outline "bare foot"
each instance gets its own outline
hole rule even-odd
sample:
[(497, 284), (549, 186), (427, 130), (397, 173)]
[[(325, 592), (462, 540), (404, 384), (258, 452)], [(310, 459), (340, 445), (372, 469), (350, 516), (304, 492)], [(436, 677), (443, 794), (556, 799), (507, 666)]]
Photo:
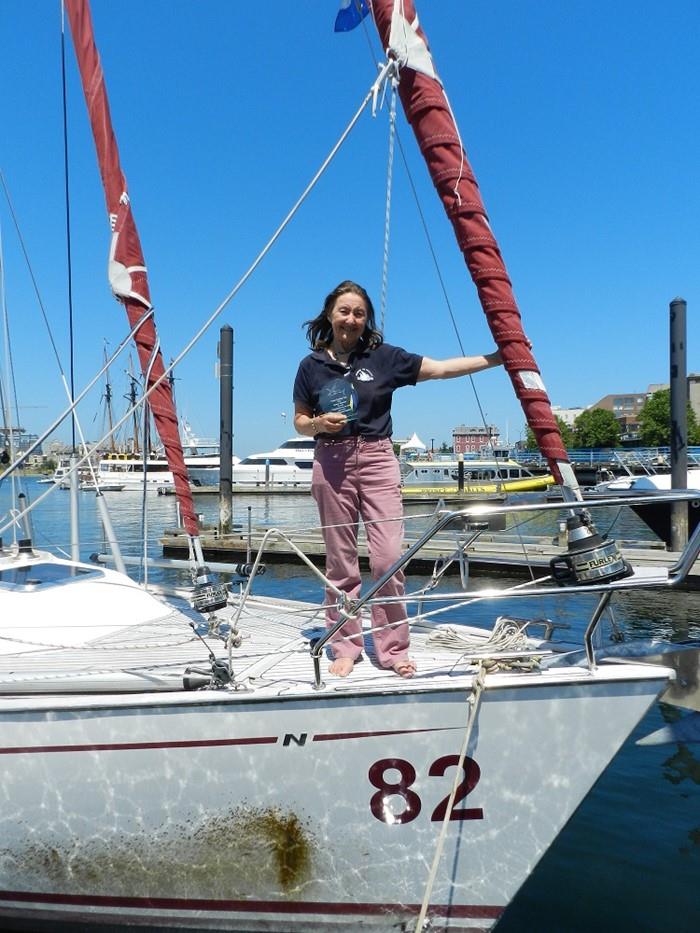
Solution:
[(398, 660), (392, 665), (392, 669), (400, 676), (406, 678), (412, 677), (416, 672), (416, 664), (411, 658), (404, 658), (399, 660)]
[(329, 667), (329, 672), (337, 675), (341, 677), (347, 677), (352, 671), (354, 667), (354, 663), (353, 659), (345, 657), (341, 657), (334, 660)]

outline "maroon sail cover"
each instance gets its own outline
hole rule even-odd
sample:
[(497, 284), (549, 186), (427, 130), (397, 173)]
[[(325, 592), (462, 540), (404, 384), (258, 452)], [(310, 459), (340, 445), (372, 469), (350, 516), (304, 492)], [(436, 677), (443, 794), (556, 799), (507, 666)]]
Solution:
[[(558, 465), (568, 463), (568, 457), (545, 389), (522, 327), (521, 318), (507, 271), (496, 240), (491, 230), (476, 180), (460, 142), (459, 134), (439, 79), (403, 66), (400, 70), (399, 93), (407, 119), (411, 125), (446, 213), (451, 222), (494, 338), (501, 352), (505, 366), (540, 449), (558, 483), (564, 481)], [(389, 50), (394, 0), (371, 0), (373, 14), (383, 48)], [(416, 35), (427, 45), (427, 40), (417, 21), (414, 3), (410, 0), (403, 0), (399, 7), (403, 17), (398, 33), (415, 43)], [(573, 478), (572, 470), (568, 470), (564, 480)]]
[[(88, 0), (67, 0), (66, 5), (83, 87), (93, 133), (111, 227), (113, 232), (110, 254), (109, 277), (115, 297), (124, 304), (131, 328), (135, 326), (142, 316), (151, 306), (147, 275), (140, 242), (127, 193), (126, 180), (121, 168), (117, 143), (112, 126), (103, 72), (95, 42)], [(178, 422), (170, 384), (167, 378), (162, 380), (148, 397), (158, 433), (164, 446), (169, 467), (173, 475), (185, 530), (193, 537), (198, 534), (198, 526), (178, 429)], [(142, 371), (147, 378), (147, 390), (163, 376), (165, 368), (160, 350), (154, 353), (158, 342), (152, 314), (139, 328), (134, 337)]]

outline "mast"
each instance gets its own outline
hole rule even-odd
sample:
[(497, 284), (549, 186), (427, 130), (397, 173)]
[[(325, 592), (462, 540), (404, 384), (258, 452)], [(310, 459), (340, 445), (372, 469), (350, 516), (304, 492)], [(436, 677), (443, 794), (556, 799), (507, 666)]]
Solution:
[(463, 255), (495, 341), (501, 352), (505, 367), (541, 451), (568, 501), (581, 499), (578, 483), (569, 461), (545, 387), (523, 330), (520, 314), (505, 265), (490, 225), (474, 174), (467, 159), (454, 118), (442, 85), (435, 71), (425, 34), (419, 26), (413, 0), (371, 0), (373, 15), (383, 48), (399, 63), (399, 93), (407, 120), (411, 125), (446, 213), (454, 229), (458, 245)]
[(112, 387), (110, 381), (109, 369), (107, 365), (108, 358), (106, 344), (104, 348), (105, 376), (105, 389), (104, 393), (105, 411), (109, 434), (110, 451), (115, 454), (117, 449), (114, 434), (112, 402)]
[(130, 355), (129, 364), (129, 369), (127, 374), (129, 379), (129, 391), (126, 397), (129, 407), (132, 413), (132, 429), (133, 435), (130, 455), (137, 456), (141, 452), (138, 416), (136, 405), (138, 394), (138, 383), (133, 371), (132, 359)]
[(146, 315), (134, 337), (147, 391), (157, 384), (148, 397), (158, 433), (164, 446), (169, 467), (173, 475), (185, 530), (194, 539), (198, 534), (198, 526), (180, 439), (170, 384), (163, 376), (165, 369), (159, 346), (153, 317), (146, 269), (139, 237), (134, 220), (110, 115), (103, 72), (94, 39), (92, 21), (87, 0), (66, 0), (66, 7), (94, 138), (112, 234), (108, 275), (113, 294), (124, 306), (132, 329)]

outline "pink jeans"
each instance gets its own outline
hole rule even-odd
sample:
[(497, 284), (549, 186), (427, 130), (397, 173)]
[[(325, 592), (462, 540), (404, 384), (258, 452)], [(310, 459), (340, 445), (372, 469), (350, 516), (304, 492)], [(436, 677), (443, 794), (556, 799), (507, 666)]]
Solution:
[[(326, 576), (351, 599), (359, 598), (361, 583), (357, 546), (358, 520), (362, 516), (367, 534), (372, 580), (378, 580), (400, 556), (403, 536), (403, 521), (385, 521), (402, 515), (399, 466), (390, 439), (369, 440), (354, 437), (317, 443), (312, 476), (312, 494), (318, 505), (326, 549)], [(390, 667), (399, 660), (407, 657), (409, 634), (407, 622), (385, 629), (387, 624), (407, 619), (403, 602), (370, 608), (376, 658), (381, 667)], [(363, 645), (360, 619), (349, 619), (331, 641), (333, 656), (355, 659), (360, 655)], [(385, 584), (377, 595), (403, 596), (404, 574), (399, 571)], [(331, 625), (340, 618), (337, 609), (329, 608), (326, 613), (327, 626)], [(326, 603), (337, 603), (337, 597), (331, 590), (326, 590)]]

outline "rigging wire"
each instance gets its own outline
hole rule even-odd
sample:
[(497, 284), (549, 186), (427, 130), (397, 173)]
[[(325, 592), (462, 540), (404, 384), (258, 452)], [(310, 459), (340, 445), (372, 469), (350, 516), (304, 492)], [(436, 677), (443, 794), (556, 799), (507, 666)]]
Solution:
[(380, 330), (384, 333), (387, 302), (389, 260), (390, 227), (391, 213), (391, 200), (393, 177), (394, 144), (396, 132), (396, 105), (398, 82), (394, 76), (391, 81), (391, 99), (389, 115), (389, 140), (387, 174), (386, 191), (384, 236), (383, 261), (380, 306)]
[[(2, 407), (5, 441), (9, 450), (10, 461), (14, 460), (15, 453), (14, 434), (12, 426), (11, 397), (10, 384), (15, 388), (14, 395), (16, 404), (16, 391), (10, 347), (9, 318), (6, 301), (4, 270), (4, 254), (2, 242), (2, 229), (0, 225), (0, 304), (2, 311), (2, 324), (5, 366), (5, 379), (7, 380), (3, 390), (3, 381), (0, 377), (0, 403)], [(17, 542), (17, 529), (20, 521), (14, 519), (13, 514), (15, 510), (10, 509), (10, 525), (13, 531), (13, 543)], [(16, 475), (12, 473), (12, 502), (17, 501)], [(17, 414), (17, 425), (19, 428), (19, 418)], [(3, 444), (3, 457), (6, 452)]]
[(28, 252), (24, 238), (4, 174), (0, 168), (0, 183), (2, 187), (9, 212), (27, 268), (37, 301), (48, 335), (60, 375), (65, 377), (64, 370), (43, 300)]
[[(465, 355), (464, 347), (459, 329), (437, 255), (415, 185), (401, 141), (397, 130), (397, 142), (407, 175), (418, 213), (435, 269), (455, 335), (461, 354)], [(473, 375), (469, 374), (469, 378), (473, 391), (484, 429), (488, 432), (485, 415), (477, 389)]]
[[(420, 201), (416, 187), (401, 140), (400, 134), (394, 123), (393, 130), (409, 184), (423, 229), (436, 273), (452, 325), (460, 352), (464, 356), (465, 350), (437, 255)], [(454, 195), (459, 200), (458, 184), (461, 180), (464, 162), (464, 148), (456, 121), (447, 95), (443, 88), (446, 103), (456, 128), (460, 145), (461, 157), (460, 172), (455, 184)], [(484, 431), (490, 437), (485, 415), (473, 375), (469, 374), (469, 379)], [(367, 43), (369, 53), (376, 67), (379, 67), (379, 58), (375, 52), (366, 19), (363, 19), (361, 24)], [(374, 37), (378, 35), (373, 8), (371, 6), (371, 16), (375, 23)], [(383, 272), (382, 283), (382, 296), (385, 289), (384, 277), (386, 273)], [(384, 315), (382, 307), (382, 331)], [(386, 233), (385, 235), (385, 257), (386, 253)], [(403, 2), (401, 8), (403, 14)]]
[[(4, 472), (0, 473), (0, 481), (23, 464), (26, 460), (60, 425), (72, 412), (112, 364), (131, 343), (133, 338), (146, 319), (154, 313), (155, 308), (151, 307), (146, 311), (120, 343), (115, 351), (93, 378), (67, 407), (42, 434), (11, 463)], [(95, 449), (115, 431), (131, 416), (133, 411), (129, 410), (124, 418), (96, 445)]]
[[(67, 98), (65, 56), (65, 6), (62, 0), (61, 9), (61, 58), (62, 92), (64, 171), (66, 230), (67, 268), (67, 291), (69, 324), (70, 384), (70, 401), (75, 398), (74, 346), (73, 315), (72, 280), (71, 228), (69, 185), (68, 135), (67, 126)], [(72, 444), (73, 454), (76, 450), (76, 417), (74, 409), (72, 417)]]
[(11, 458), (14, 451), (14, 433), (12, 425), (12, 409), (14, 405), (14, 417), (17, 430), (20, 425), (18, 398), (14, 361), (11, 350), (9, 319), (6, 298), (4, 267), (4, 253), (2, 237), (2, 229), (0, 225), (0, 290), (2, 303), (3, 323), (3, 332), (5, 347), (6, 366), (8, 383), (6, 389), (6, 409), (4, 416), (6, 428), (9, 432)]
[[(85, 452), (86, 443), (82, 427), (75, 410), (78, 403), (94, 383), (95, 379), (82, 394), (79, 399), (75, 399), (73, 386), (69, 385), (42, 297), (18, 219), (4, 174), (0, 171), (0, 182), (19, 243), (27, 268), (44, 324), (53, 352), (57, 367), (69, 405), (65, 413), (15, 461), (14, 455), (10, 467), (0, 475), (1, 482), (9, 471), (21, 465), (42, 442), (46, 439), (68, 414), (72, 414), (72, 448), (75, 453), (75, 433), (77, 429), (80, 438), (81, 448)], [(93, 481), (96, 479), (92, 465), (88, 460), (89, 467)], [(74, 340), (71, 334), (71, 348)]]

